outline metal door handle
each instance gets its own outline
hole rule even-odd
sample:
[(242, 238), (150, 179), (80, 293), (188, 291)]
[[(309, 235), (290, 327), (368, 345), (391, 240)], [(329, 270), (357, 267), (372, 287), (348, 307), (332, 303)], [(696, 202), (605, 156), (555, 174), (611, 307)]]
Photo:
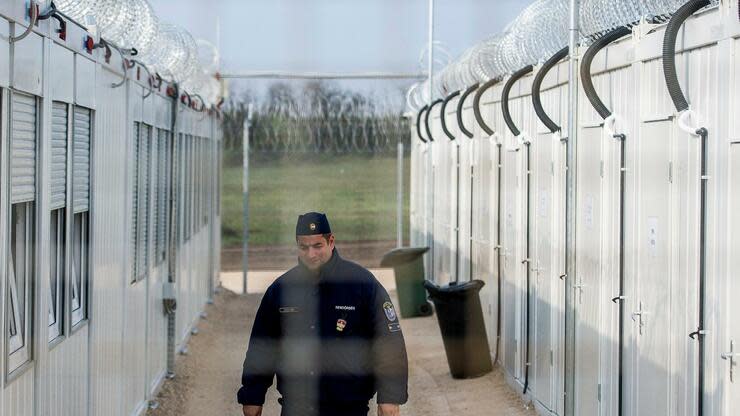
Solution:
[(740, 358), (740, 353), (734, 352), (734, 341), (730, 339), (730, 351), (721, 354), (721, 358), (724, 360), (729, 360), (729, 374), (730, 382), (734, 382), (734, 375), (735, 359), (736, 357)]

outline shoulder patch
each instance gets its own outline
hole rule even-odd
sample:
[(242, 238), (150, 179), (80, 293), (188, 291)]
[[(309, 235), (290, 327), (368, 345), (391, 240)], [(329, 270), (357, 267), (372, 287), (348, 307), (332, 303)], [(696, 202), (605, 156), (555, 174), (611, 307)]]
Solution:
[(386, 317), (388, 321), (393, 322), (397, 320), (397, 316), (393, 305), (391, 302), (385, 302), (383, 305), (383, 309)]

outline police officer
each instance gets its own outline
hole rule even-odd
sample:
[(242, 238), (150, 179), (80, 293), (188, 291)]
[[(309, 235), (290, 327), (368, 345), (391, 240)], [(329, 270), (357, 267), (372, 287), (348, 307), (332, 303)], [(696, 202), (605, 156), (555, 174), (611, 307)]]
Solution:
[(404, 341), (397, 315), (387, 292), (367, 269), (340, 257), (334, 246), (334, 237), (325, 214), (310, 212), (298, 217), (296, 229), (299, 264), (281, 276), (267, 289), (256, 315), (243, 368), (242, 385), (238, 393), (238, 402), (243, 405), (244, 416), (261, 416), (266, 393), (276, 375), (283, 416), (367, 416), (369, 399), (377, 392), (378, 416), (395, 416), (400, 414), (399, 406), (407, 401), (408, 364)]

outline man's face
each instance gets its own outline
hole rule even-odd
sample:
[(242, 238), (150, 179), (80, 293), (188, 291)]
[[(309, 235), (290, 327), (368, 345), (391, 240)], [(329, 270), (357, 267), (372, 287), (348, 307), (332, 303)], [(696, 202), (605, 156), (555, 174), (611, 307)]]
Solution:
[(297, 242), (300, 260), (309, 270), (316, 271), (331, 258), (334, 247), (334, 235), (329, 235), (328, 240), (322, 235), (310, 235), (306, 236), (297, 236)]

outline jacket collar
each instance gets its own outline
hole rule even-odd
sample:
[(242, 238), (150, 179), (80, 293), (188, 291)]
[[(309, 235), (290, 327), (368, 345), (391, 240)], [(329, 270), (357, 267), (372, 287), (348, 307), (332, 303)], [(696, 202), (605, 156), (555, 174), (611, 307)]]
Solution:
[(318, 281), (324, 281), (329, 276), (333, 275), (333, 273), (336, 268), (337, 263), (341, 260), (341, 258), (335, 246), (332, 252), (331, 258), (323, 265), (319, 269), (317, 274), (306, 267), (304, 263), (299, 259), (298, 262), (303, 275), (307, 276), (316, 277)]

